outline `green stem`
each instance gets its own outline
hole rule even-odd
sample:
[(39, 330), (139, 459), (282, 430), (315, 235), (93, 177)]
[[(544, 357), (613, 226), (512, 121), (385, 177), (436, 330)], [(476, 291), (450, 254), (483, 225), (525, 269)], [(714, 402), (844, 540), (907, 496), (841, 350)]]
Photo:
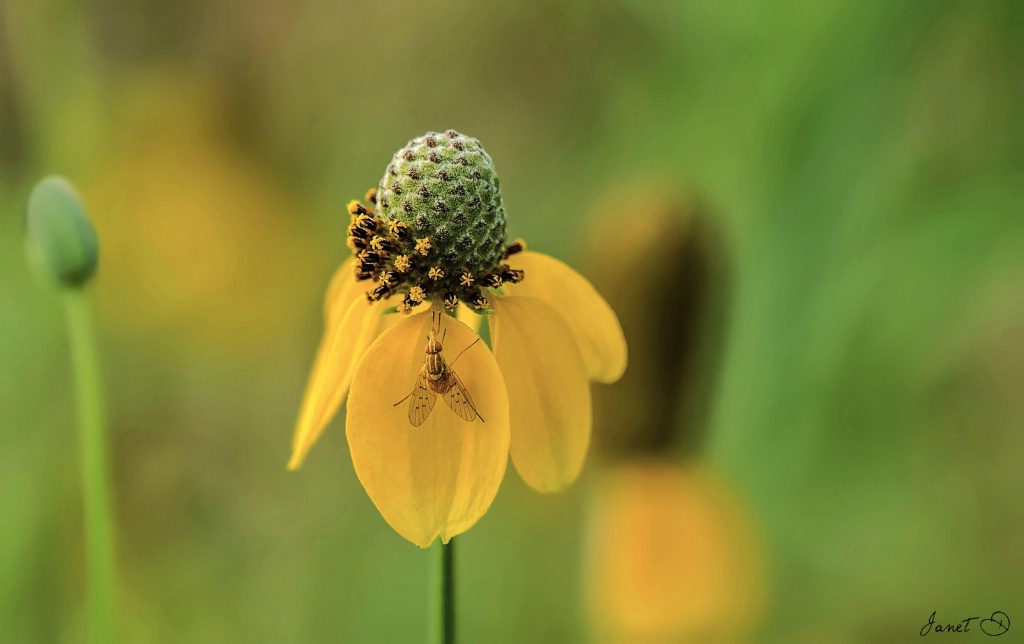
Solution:
[(454, 538), (447, 544), (440, 544), (436, 547), (438, 551), (438, 577), (436, 611), (439, 620), (435, 623), (436, 638), (433, 640), (441, 644), (454, 644), (456, 640), (455, 615), (454, 551)]
[[(441, 543), (436, 546), (438, 550), (438, 575), (437, 598), (435, 610), (437, 617), (434, 630), (436, 634), (435, 641), (441, 644), (454, 644), (456, 640), (455, 611), (455, 586), (454, 575), (455, 541), (453, 536), (447, 544)], [(449, 308), (442, 309), (451, 317), (457, 319), (457, 313)]]
[(83, 288), (74, 288), (64, 291), (64, 301), (73, 368), (80, 432), (81, 468), (84, 511), (89, 641), (103, 644), (114, 641), (113, 608), (114, 583), (113, 576), (113, 535), (108, 474), (108, 454), (106, 440), (104, 411), (93, 317), (89, 297)]

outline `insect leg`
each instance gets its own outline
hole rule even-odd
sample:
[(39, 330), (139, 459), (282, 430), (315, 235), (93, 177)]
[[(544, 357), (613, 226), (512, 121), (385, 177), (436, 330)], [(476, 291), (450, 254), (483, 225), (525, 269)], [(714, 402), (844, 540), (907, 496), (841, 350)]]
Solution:
[(453, 366), (458, 359), (463, 354), (470, 348), (482, 339), (478, 337), (476, 340), (460, 352), (452, 362), (447, 366)]

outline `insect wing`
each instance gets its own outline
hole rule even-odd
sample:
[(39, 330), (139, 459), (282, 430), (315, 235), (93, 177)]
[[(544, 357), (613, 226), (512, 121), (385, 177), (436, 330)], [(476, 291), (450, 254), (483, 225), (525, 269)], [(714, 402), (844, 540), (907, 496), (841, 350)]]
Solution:
[(437, 393), (428, 386), (427, 379), (426, 368), (424, 367), (418, 376), (410, 399), (408, 415), (410, 423), (414, 426), (417, 427), (423, 424), (431, 412), (436, 402)]
[(466, 421), (473, 422), (478, 416), (483, 422), (483, 419), (479, 414), (471, 397), (467, 389), (453, 369), (448, 368), (446, 372), (446, 380), (447, 391), (442, 395), (450, 409)]

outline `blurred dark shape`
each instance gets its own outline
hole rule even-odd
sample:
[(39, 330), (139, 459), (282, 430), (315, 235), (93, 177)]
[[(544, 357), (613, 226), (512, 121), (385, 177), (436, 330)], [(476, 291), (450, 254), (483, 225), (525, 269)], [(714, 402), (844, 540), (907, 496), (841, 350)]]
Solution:
[(587, 599), (591, 626), (601, 641), (682, 641), (733, 640), (751, 632), (761, 620), (766, 584), (761, 540), (754, 516), (743, 497), (721, 473), (696, 458), (707, 436), (710, 407), (722, 351), (729, 289), (728, 257), (715, 220), (701, 201), (691, 195), (674, 195), (641, 186), (603, 200), (589, 242), (584, 269), (619, 317), (630, 351), (628, 368), (618, 384), (594, 389), (596, 451), (611, 462), (596, 473), (588, 520)]
[(689, 456), (699, 450), (705, 437), (712, 390), (715, 383), (724, 335), (729, 279), (725, 247), (716, 228), (717, 222), (698, 199), (691, 196), (660, 195), (651, 189), (638, 189), (602, 201), (583, 261), (583, 269), (619, 317), (629, 348), (629, 363), (623, 378), (613, 386), (594, 389), (594, 434), (597, 451), (614, 459), (676, 451)]

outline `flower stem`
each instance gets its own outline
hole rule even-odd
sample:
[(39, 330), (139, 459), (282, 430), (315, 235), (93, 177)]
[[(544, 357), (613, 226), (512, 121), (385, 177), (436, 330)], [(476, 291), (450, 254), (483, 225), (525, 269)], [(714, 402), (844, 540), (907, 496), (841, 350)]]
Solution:
[[(454, 644), (456, 640), (455, 613), (455, 587), (454, 574), (455, 540), (453, 536), (448, 543), (438, 543), (438, 563), (437, 596), (435, 612), (438, 618), (434, 625), (435, 641), (441, 644)], [(457, 319), (456, 312), (446, 308), (442, 309), (452, 318)]]
[(85, 535), (89, 641), (96, 643), (108, 643), (114, 641), (113, 606), (114, 585), (113, 574), (113, 536), (108, 475), (108, 460), (103, 402), (93, 317), (90, 300), (84, 288), (71, 288), (64, 291), (64, 302), (73, 369), (80, 433), (81, 466)]
[(455, 542), (453, 537), (447, 544), (442, 543), (437, 546), (438, 554), (438, 577), (436, 611), (439, 621), (435, 623), (436, 642), (440, 644), (454, 644), (456, 640), (455, 615), (454, 551)]

